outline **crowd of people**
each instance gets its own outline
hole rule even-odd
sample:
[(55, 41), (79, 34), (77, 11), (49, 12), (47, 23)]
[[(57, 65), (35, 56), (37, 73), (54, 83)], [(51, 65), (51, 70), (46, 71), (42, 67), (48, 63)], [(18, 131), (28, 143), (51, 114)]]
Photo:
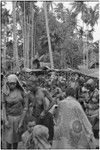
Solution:
[(10, 148), (17, 149), (18, 147), (18, 142), (22, 141), (25, 149), (69, 149), (82, 149), (80, 148), (88, 149), (100, 148), (95, 145), (95, 139), (99, 139), (99, 88), (98, 79), (94, 79), (90, 77), (80, 75), (79, 73), (70, 74), (70, 76), (63, 76), (56, 73), (47, 74), (38, 76), (32, 75), (29, 73), (23, 74), (22, 72), (18, 74), (11, 74), (6, 77), (2, 76), (2, 124), (3, 138), (6, 143), (7, 149), (12, 149)]

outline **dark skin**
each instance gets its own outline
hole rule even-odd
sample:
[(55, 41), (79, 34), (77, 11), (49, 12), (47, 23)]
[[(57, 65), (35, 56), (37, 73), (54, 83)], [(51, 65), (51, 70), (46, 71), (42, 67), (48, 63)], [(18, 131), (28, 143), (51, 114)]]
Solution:
[[(18, 128), (15, 130), (19, 131), (23, 123), (23, 121), (25, 117), (27, 110), (27, 96), (25, 96), (23, 90), (22, 93), (22, 97), (25, 98), (26, 99), (25, 102), (25, 107), (23, 111), (23, 114), (21, 116), (21, 120), (20, 120)], [(6, 105), (4, 101), (3, 104), (3, 108), (4, 118), (5, 126), (8, 127), (9, 127), (9, 122), (7, 118), (6, 111), (6, 106), (4, 105)], [(15, 90), (17, 89), (17, 82), (10, 82), (12, 83), (8, 83), (9, 89), (10, 89), (10, 93), (11, 93)], [(8, 143), (7, 144), (7, 149), (11, 149), (11, 147), (12, 145), (14, 149), (17, 149), (18, 145), (18, 143), (13, 143), (13, 145)], [(3, 96), (3, 99), (7, 98), (6, 97), (5, 93)], [(23, 97), (23, 96), (24, 96), (25, 97)]]
[[(36, 91), (34, 94), (33, 89), (30, 93), (30, 98), (32, 103), (33, 100), (31, 99), (35, 99), (37, 102), (37, 103), (42, 105), (43, 103), (44, 109), (41, 113), (40, 117), (43, 117), (52, 107), (55, 103), (55, 99), (54, 101), (53, 99), (49, 92), (45, 89), (40, 88), (40, 87), (37, 86), (35, 87)], [(50, 104), (48, 108), (46, 106), (45, 98), (46, 96), (49, 100)]]
[(13, 82), (9, 83), (8, 84), (8, 85), (10, 89), (10, 91), (14, 91), (14, 90), (16, 87), (17, 83)]
[[(16, 87), (16, 83), (14, 82), (10, 83), (8, 83), (8, 85), (10, 89), (11, 93), (12, 92), (14, 91)], [(5, 113), (4, 112), (5, 120), (5, 126), (8, 127), (9, 125), (9, 123), (7, 119), (5, 107), (5, 105), (4, 103), (3, 107), (4, 105), (3, 110)], [(4, 100), (5, 98), (5, 93), (3, 96)]]

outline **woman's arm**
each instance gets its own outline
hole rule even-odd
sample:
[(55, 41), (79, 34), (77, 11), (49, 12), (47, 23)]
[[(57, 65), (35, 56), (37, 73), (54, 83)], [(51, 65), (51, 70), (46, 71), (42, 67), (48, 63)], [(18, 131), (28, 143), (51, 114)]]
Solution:
[(45, 89), (43, 89), (44, 96), (48, 98), (50, 102), (50, 104), (53, 100), (53, 99), (50, 93)]
[(24, 119), (28, 110), (29, 101), (29, 97), (28, 99), (29, 95), (25, 93), (24, 96), (24, 101), (25, 103), (23, 112), (21, 118), (19, 125), (19, 128), (22, 126)]
[(6, 105), (5, 101), (6, 95), (4, 93), (2, 96), (2, 106), (3, 112), (2, 110), (3, 114), (3, 119), (6, 123), (7, 119), (6, 110)]
[(43, 116), (49, 112), (49, 111), (53, 106), (56, 102), (55, 100), (52, 101), (49, 105), (49, 107), (46, 100), (44, 97), (43, 102), (44, 110), (42, 111), (41, 116)]
[[(43, 101), (44, 110), (43, 111), (41, 114), (41, 116), (44, 116), (52, 107), (56, 102), (56, 100), (54, 100), (49, 92), (45, 89), (43, 89), (44, 96)], [(50, 102), (50, 103), (48, 107), (47, 108), (47, 103), (45, 99), (45, 96)]]

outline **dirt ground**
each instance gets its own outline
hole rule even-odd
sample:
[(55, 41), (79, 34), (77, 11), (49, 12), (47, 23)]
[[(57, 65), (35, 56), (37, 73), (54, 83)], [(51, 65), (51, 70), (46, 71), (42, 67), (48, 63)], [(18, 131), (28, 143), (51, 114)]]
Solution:
[[(18, 149), (24, 149), (24, 146), (22, 142), (19, 142)], [(2, 149), (6, 149), (6, 144), (4, 140), (3, 141)], [(100, 140), (96, 139), (96, 145), (99, 146), (99, 141)]]
[[(4, 135), (2, 134), (1, 133), (1, 137), (2, 141), (1, 139), (2, 143), (2, 148), (0, 149), (6, 149), (6, 143), (4, 139)], [(22, 142), (19, 142), (18, 147), (18, 149), (24, 149), (24, 146)], [(99, 141), (100, 140), (96, 139), (95, 138), (96, 146), (99, 147)], [(3, 133), (4, 133), (4, 132), (3, 131)]]

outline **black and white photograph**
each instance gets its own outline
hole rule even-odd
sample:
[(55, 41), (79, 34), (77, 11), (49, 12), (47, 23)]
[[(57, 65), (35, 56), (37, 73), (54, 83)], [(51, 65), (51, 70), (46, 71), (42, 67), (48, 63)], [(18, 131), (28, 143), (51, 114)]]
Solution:
[(46, 0), (29, 0), (31, 1), (23, 0), (0, 0), (0, 24), (1, 22), (0, 31), (0, 50), (1, 78), (1, 87), (0, 91), (1, 95), (1, 137), (0, 135), (1, 143), (1, 149), (39, 149), (43, 150), (58, 149), (99, 149), (99, 134), (100, 136), (99, 127), (99, 43), (100, 37), (99, 0)]

